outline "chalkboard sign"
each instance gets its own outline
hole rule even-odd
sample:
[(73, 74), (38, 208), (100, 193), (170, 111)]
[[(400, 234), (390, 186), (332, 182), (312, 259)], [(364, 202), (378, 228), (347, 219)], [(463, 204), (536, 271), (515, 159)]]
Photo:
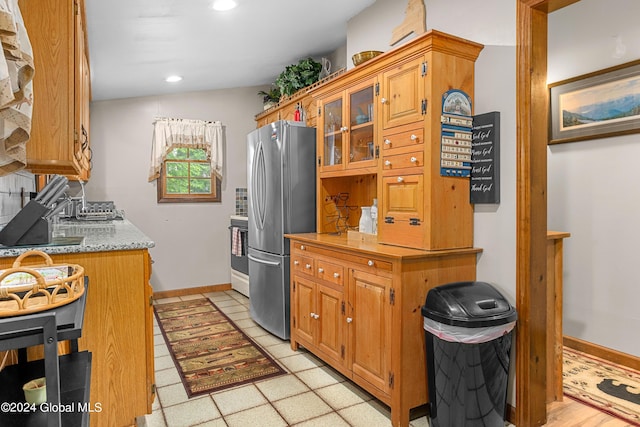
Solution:
[(472, 165), (470, 179), (470, 203), (475, 204), (495, 204), (500, 202), (500, 185), (499, 174), (500, 170), (499, 157), (500, 127), (500, 112), (490, 112), (473, 117), (472, 138)]

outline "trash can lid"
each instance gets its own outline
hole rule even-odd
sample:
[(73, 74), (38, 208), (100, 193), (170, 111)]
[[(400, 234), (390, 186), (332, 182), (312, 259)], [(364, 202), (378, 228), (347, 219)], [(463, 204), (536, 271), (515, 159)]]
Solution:
[(475, 328), (495, 326), (513, 322), (517, 319), (517, 312), (506, 300), (502, 294), (491, 285), (485, 282), (472, 282), (458, 282), (440, 286), (433, 288), (428, 292), (425, 303), (421, 311), (423, 316), (447, 325)]

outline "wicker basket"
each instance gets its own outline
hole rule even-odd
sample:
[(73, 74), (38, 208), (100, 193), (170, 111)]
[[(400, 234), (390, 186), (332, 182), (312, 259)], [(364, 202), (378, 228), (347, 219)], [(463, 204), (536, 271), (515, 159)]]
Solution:
[[(20, 255), (14, 262), (11, 268), (0, 272), (0, 317), (5, 317), (35, 313), (71, 303), (81, 297), (85, 293), (84, 270), (82, 266), (74, 264), (54, 265), (52, 260), (48, 254), (35, 250), (30, 250)], [(22, 266), (22, 261), (29, 256), (39, 256), (44, 259), (45, 265), (36, 265)], [(51, 274), (59, 271), (60, 274)]]

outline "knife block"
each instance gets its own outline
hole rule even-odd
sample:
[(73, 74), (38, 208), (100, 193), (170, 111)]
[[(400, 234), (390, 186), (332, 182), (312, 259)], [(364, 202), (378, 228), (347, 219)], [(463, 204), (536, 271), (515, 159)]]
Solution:
[(50, 210), (48, 208), (33, 200), (31, 200), (0, 232), (0, 243), (6, 246), (37, 245), (50, 243), (52, 239), (52, 227), (50, 221), (41, 218)]

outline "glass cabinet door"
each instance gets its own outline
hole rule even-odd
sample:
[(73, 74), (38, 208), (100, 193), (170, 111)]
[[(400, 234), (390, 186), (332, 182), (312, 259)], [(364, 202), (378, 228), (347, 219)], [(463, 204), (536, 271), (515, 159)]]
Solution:
[(323, 125), (323, 142), (322, 165), (323, 169), (332, 169), (333, 166), (339, 166), (341, 169), (343, 162), (343, 145), (344, 131), (342, 115), (343, 115), (343, 102), (342, 97), (324, 104), (322, 109)]
[(357, 168), (375, 165), (374, 126), (374, 106), (373, 102), (374, 96), (374, 88), (372, 83), (368, 83), (361, 87), (357, 87), (348, 94), (349, 134), (349, 145), (348, 152), (347, 167)]

